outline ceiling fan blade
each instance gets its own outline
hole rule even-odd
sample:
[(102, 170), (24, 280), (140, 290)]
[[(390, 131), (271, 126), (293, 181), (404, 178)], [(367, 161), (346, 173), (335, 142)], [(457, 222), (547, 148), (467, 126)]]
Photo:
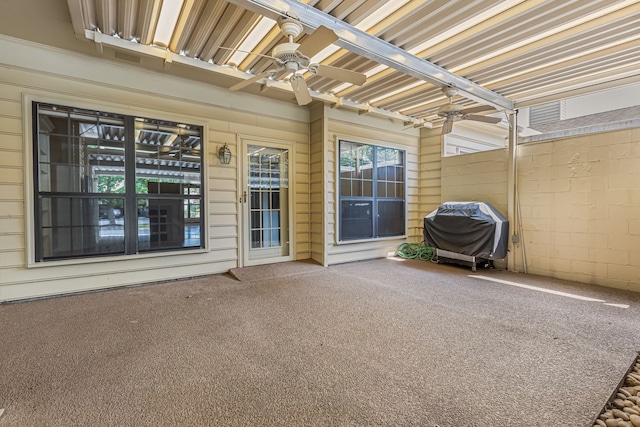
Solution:
[(297, 50), (301, 53), (309, 58), (311, 58), (328, 46), (340, 38), (330, 29), (320, 25), (315, 31), (304, 39)]
[(441, 134), (443, 135), (447, 134), (451, 132), (453, 127), (453, 120), (446, 119), (443, 123)]
[(497, 111), (494, 107), (486, 105), (479, 105), (481, 106), (472, 107), (464, 109), (461, 112), (464, 114), (470, 114), (488, 111), (492, 110)]
[(291, 76), (290, 82), (296, 99), (299, 105), (303, 106), (308, 104), (312, 102), (312, 99), (309, 93), (308, 88), (306, 81), (302, 77), (298, 75)]
[(234, 91), (236, 91), (248, 86), (258, 81), (263, 78), (267, 77), (271, 74), (273, 70), (269, 70), (269, 71), (264, 72), (242, 81), (230, 87), (229, 90)]
[(343, 82), (349, 83), (360, 86), (366, 82), (366, 75), (362, 73), (357, 72), (336, 67), (324, 65), (318, 65), (316, 74), (319, 76), (325, 77)]
[(469, 120), (478, 121), (482, 122), (496, 124), (503, 120), (500, 118), (488, 116), (474, 115), (467, 115), (466, 114), (465, 119)]

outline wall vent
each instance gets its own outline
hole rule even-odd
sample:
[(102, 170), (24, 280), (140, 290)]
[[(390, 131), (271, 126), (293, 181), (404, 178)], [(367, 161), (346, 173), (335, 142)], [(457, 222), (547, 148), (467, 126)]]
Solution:
[(566, 102), (562, 100), (560, 101), (546, 104), (538, 105), (530, 107), (529, 114), (529, 126), (535, 128), (536, 125), (564, 120), (566, 117)]
[(140, 63), (141, 61), (141, 57), (137, 55), (128, 54), (123, 52), (117, 51), (114, 53), (114, 57), (117, 59), (135, 63)]

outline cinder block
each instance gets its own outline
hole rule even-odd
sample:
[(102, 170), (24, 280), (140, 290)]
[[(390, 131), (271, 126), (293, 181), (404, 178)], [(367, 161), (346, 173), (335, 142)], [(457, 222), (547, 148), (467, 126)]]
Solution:
[(609, 160), (609, 153), (611, 149), (608, 145), (604, 146), (591, 146), (587, 147), (588, 156), (590, 161), (593, 162)]
[(571, 260), (562, 258), (555, 258), (551, 257), (549, 263), (550, 271), (556, 272), (560, 272), (571, 273)]
[(622, 206), (616, 205), (608, 206), (608, 219), (614, 221), (628, 221), (635, 218), (640, 218), (640, 205), (628, 205)]
[[(621, 175), (628, 174), (636, 174), (634, 175), (640, 174), (640, 156), (635, 155), (629, 157), (618, 159), (609, 160), (610, 169), (612, 173)], [(633, 181), (630, 176), (629, 181), (635, 183), (637, 188), (640, 184), (637, 180)], [(636, 146), (640, 147), (640, 143), (634, 143), (633, 146), (636, 147)]]
[(608, 133), (592, 134), (588, 136), (588, 145), (591, 149), (591, 147), (599, 147), (612, 145), (617, 143), (615, 136), (616, 131), (612, 133)]
[(607, 248), (614, 249), (627, 250), (631, 251), (636, 250), (640, 251), (640, 236), (636, 235), (628, 234), (609, 234), (607, 237), (606, 246)]
[(594, 262), (598, 262), (606, 264), (613, 264), (618, 266), (625, 265), (629, 265), (629, 261), (630, 259), (628, 250), (609, 249), (604, 247), (598, 248), (589, 248), (589, 254), (590, 261)]
[(563, 156), (567, 154), (571, 155), (579, 153), (584, 150), (584, 142), (583, 137), (576, 137), (568, 138), (554, 144), (554, 156)]
[(527, 156), (523, 157), (518, 157), (517, 160), (516, 165), (516, 169), (519, 171), (525, 171), (530, 169), (534, 167), (533, 164), (533, 157), (531, 156)]
[(555, 257), (568, 259), (572, 261), (583, 261), (588, 262), (590, 258), (589, 247), (566, 245), (557, 246), (555, 250)]
[(615, 147), (615, 150), (610, 150), (608, 158), (612, 160), (630, 158), (638, 157), (638, 148), (637, 143), (633, 142), (632, 143), (630, 139), (626, 142), (618, 141)]
[[(587, 232), (576, 232), (571, 234), (569, 243), (574, 246), (589, 247), (592, 243), (592, 237), (593, 235)], [(604, 235), (605, 240), (607, 235)]]
[[(527, 225), (528, 218), (538, 218), (538, 219), (542, 218), (546, 219), (549, 217), (551, 210), (549, 206), (543, 205), (538, 206), (537, 204), (532, 206), (521, 206), (521, 212), (523, 225)], [(523, 209), (526, 208), (530, 209), (531, 214), (525, 217)]]
[[(578, 274), (582, 275), (586, 275), (592, 278), (607, 278), (608, 265), (600, 263), (580, 260), (572, 260), (571, 264), (572, 268), (572, 272)], [(590, 281), (590, 283), (594, 283), (594, 281)]]
[(608, 265), (607, 278), (615, 280), (620, 280), (640, 283), (640, 267), (636, 266), (626, 265)]
[(525, 233), (538, 232), (552, 232), (552, 228), (549, 226), (551, 219), (547, 217), (533, 217), (531, 218), (523, 218), (522, 225), (523, 229)]
[(570, 166), (565, 164), (566, 165), (559, 165), (553, 164), (555, 165), (550, 166), (550, 176), (549, 174), (551, 180), (567, 180), (575, 176), (574, 172)]
[(546, 168), (550, 167), (554, 164), (553, 160), (553, 156), (550, 151), (549, 153), (542, 153), (534, 155), (533, 160), (533, 166), (535, 167), (542, 168)]
[(608, 219), (592, 219), (588, 221), (589, 226), (587, 230), (591, 233), (606, 234), (626, 234), (629, 232), (629, 228), (628, 221), (612, 221)]
[(524, 156), (528, 155), (537, 156), (535, 157), (545, 154), (550, 154), (554, 152), (554, 143), (545, 142), (543, 143), (536, 143), (522, 144), (518, 145), (518, 154)]
[[(618, 172), (607, 175), (605, 178), (608, 189), (624, 189), (639, 188), (640, 184), (640, 174), (629, 171), (624, 169), (614, 168)], [(640, 164), (640, 159), (635, 161)], [(612, 163), (615, 164), (619, 162), (617, 161)]]
[[(532, 180), (528, 179), (518, 179), (518, 190), (520, 194), (523, 194), (539, 192), (541, 189), (541, 184), (547, 181)], [(546, 188), (546, 185), (543, 187)]]
[(604, 193), (605, 204), (610, 206), (613, 205), (628, 205), (630, 201), (630, 193), (628, 189), (610, 189)]
[(589, 220), (585, 219), (565, 218), (554, 218), (552, 221), (553, 228), (552, 231), (559, 232), (573, 232), (582, 233), (589, 232)]
[(578, 220), (583, 220), (587, 221), (591, 219), (592, 219), (590, 211), (587, 206), (589, 205), (575, 204), (573, 209), (571, 211), (570, 218)]
[(575, 145), (572, 146), (576, 148), (567, 149), (564, 144), (557, 144), (558, 150), (554, 152), (552, 156), (552, 160), (554, 165), (574, 165), (588, 162), (588, 151), (582, 147)]
[(551, 240), (552, 232), (545, 230), (539, 231), (541, 230), (530, 230), (530, 231), (525, 228), (523, 223), (523, 232), (525, 240), (527, 244), (533, 244), (548, 245)]
[[(540, 256), (534, 259), (530, 266), (533, 274), (537, 274), (546, 275), (551, 271), (550, 264), (551, 258), (544, 256)], [(535, 269), (539, 272), (534, 273)]]
[(541, 192), (540, 193), (526, 194), (520, 194), (520, 200), (522, 205), (537, 206), (544, 206), (548, 207), (552, 206), (553, 202), (553, 193)]
[(570, 188), (572, 192), (582, 192), (586, 193), (592, 190), (592, 177), (575, 177), (570, 179)]
[[(548, 251), (549, 253), (549, 245), (548, 241), (541, 242), (540, 244), (536, 244), (534, 240), (533, 242), (527, 242), (525, 248), (527, 258), (532, 257), (549, 257)], [(527, 234), (525, 234), (526, 239)]]
[(548, 191), (555, 192), (553, 193), (564, 192), (568, 192), (571, 190), (570, 179), (568, 178), (563, 178), (561, 179), (553, 179), (549, 181)]

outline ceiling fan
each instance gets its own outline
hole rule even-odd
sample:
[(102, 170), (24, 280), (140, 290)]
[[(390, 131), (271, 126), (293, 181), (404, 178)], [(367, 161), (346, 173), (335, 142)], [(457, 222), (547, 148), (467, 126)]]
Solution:
[(307, 105), (312, 101), (307, 84), (302, 74), (307, 71), (311, 74), (357, 85), (365, 84), (366, 76), (362, 73), (326, 65), (310, 63), (310, 59), (326, 47), (338, 40), (338, 36), (330, 29), (323, 26), (319, 27), (299, 44), (292, 40), (302, 33), (303, 28), (301, 24), (291, 19), (284, 19), (279, 22), (280, 28), (284, 35), (288, 38), (288, 42), (282, 43), (274, 47), (272, 54), (269, 58), (273, 59), (276, 64), (275, 68), (263, 72), (230, 87), (230, 91), (236, 91), (248, 86), (266, 77), (273, 78), (283, 75), (289, 75), (288, 80), (293, 90), (296, 99), (299, 105)]
[(493, 107), (485, 105), (475, 107), (465, 108), (461, 105), (453, 103), (453, 98), (458, 92), (457, 87), (449, 85), (442, 88), (442, 92), (448, 97), (449, 103), (442, 106), (438, 109), (438, 116), (444, 118), (441, 134), (449, 134), (452, 130), (454, 121), (469, 120), (495, 124), (500, 122), (501, 118), (472, 114), (485, 111), (496, 110)]

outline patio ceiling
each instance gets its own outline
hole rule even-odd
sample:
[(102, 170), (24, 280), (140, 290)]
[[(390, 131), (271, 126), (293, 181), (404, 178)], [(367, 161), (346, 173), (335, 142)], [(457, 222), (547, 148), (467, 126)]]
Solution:
[[(506, 111), (640, 81), (640, 0), (392, 0), (172, 0), (67, 0), (76, 36), (94, 41), (99, 50), (105, 46), (127, 54), (162, 58), (166, 67), (174, 63), (211, 71), (212, 81), (238, 82), (273, 68), (273, 60), (267, 57), (275, 46), (286, 41), (276, 22), (278, 17), (291, 17), (302, 24), (306, 32), (294, 40), (299, 43), (321, 25), (332, 29), (340, 38), (312, 58), (312, 61), (367, 74), (366, 84), (357, 87), (324, 77), (305, 75), (312, 98), (339, 108), (349, 108), (428, 126), (438, 125), (437, 108), (448, 101), (441, 91), (443, 85), (453, 84), (461, 90), (454, 101), (465, 106), (484, 104)], [(245, 89), (268, 97), (274, 90), (291, 91), (289, 83), (265, 78)]]

